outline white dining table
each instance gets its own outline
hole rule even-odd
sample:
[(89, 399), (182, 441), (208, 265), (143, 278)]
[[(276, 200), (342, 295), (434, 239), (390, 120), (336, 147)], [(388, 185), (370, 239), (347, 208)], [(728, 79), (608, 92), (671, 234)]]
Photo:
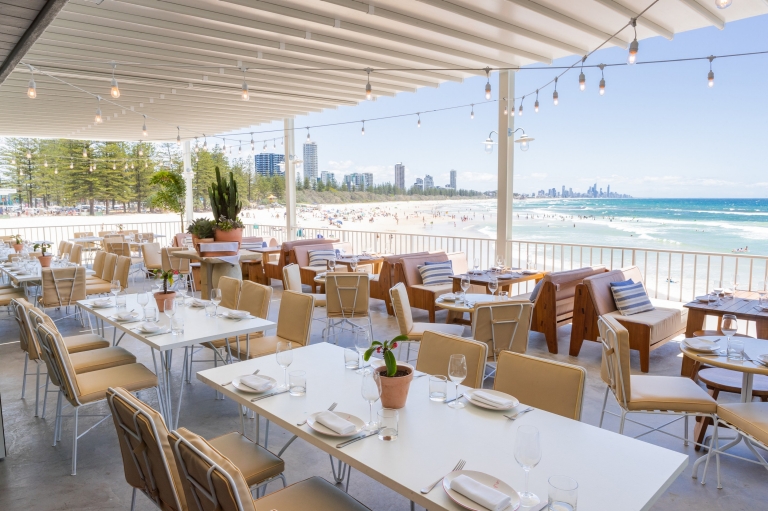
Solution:
[(316, 433), (307, 425), (297, 426), (311, 414), (325, 409), (337, 401), (336, 412), (346, 412), (368, 421), (370, 408), (361, 395), (362, 376), (344, 367), (343, 349), (327, 342), (294, 349), (290, 371), (301, 370), (307, 373), (307, 394), (298, 398), (285, 393), (252, 402), (254, 396), (220, 384), (260, 369), (260, 375), (270, 376), (283, 383), (283, 371), (272, 355), (197, 372), (197, 378), (233, 400), (364, 474), (429, 510), (456, 511), (462, 509), (450, 499), (440, 485), (425, 495), (418, 491), (450, 472), (460, 458), (466, 461), (465, 469), (485, 472), (521, 491), (524, 486), (524, 473), (514, 458), (515, 436), (519, 425), (532, 425), (540, 430), (543, 458), (530, 474), (530, 488), (543, 502), (547, 500), (549, 475), (566, 475), (578, 480), (578, 508), (592, 511), (647, 510), (683, 471), (689, 462), (687, 455), (537, 409), (512, 421), (499, 412), (479, 408), (467, 403), (464, 409), (453, 409), (443, 403), (430, 401), (428, 397), (429, 377), (413, 378), (406, 405), (399, 412), (399, 433), (397, 441), (385, 442), (373, 436), (339, 448), (340, 439)]
[[(204, 308), (193, 307), (189, 305), (179, 307), (176, 313), (184, 316), (184, 331), (180, 334), (170, 333), (170, 319), (164, 313), (160, 313), (159, 324), (163, 333), (143, 333), (138, 327), (144, 321), (140, 319), (127, 322), (117, 320), (114, 316), (117, 311), (116, 307), (97, 308), (93, 306), (94, 299), (78, 301), (78, 306), (95, 317), (97, 321), (96, 329), (104, 337), (106, 325), (113, 327), (113, 344), (117, 345), (126, 333), (151, 348), (155, 372), (159, 377), (161, 388), (161, 411), (167, 423), (177, 427), (184, 384), (180, 386), (174, 421), (171, 385), (171, 372), (173, 349), (185, 348), (183, 378), (189, 369), (188, 364), (187, 350), (194, 345), (226, 338), (231, 338), (263, 331), (276, 326), (273, 322), (255, 317), (238, 320), (206, 316)], [(127, 294), (126, 299), (126, 311), (136, 310), (143, 319), (142, 306), (138, 304), (137, 294)], [(158, 371), (156, 352), (163, 370)], [(153, 297), (150, 295), (150, 305), (156, 305)], [(219, 312), (229, 310), (219, 306)], [(121, 336), (117, 337), (117, 331), (123, 332)]]

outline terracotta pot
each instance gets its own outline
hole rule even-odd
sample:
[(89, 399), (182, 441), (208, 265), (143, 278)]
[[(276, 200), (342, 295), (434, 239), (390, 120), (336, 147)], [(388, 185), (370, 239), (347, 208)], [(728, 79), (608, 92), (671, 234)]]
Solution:
[(43, 255), (39, 257), (38, 257), (41, 267), (50, 267), (51, 262), (52, 258), (52, 255)]
[(158, 310), (160, 312), (164, 312), (165, 300), (171, 298), (175, 298), (176, 292), (171, 291), (167, 293), (160, 292), (154, 293), (154, 297), (156, 301)]
[(214, 240), (217, 242), (237, 242), (239, 248), (242, 241), (243, 233), (243, 228), (237, 228), (229, 231), (225, 231), (218, 229), (214, 229)]
[(23, 244), (14, 244), (12, 245), (16, 253), (20, 253), (23, 248)]
[(410, 384), (413, 378), (413, 368), (409, 365), (398, 363), (398, 370), (405, 370), (409, 373), (404, 376), (386, 377), (386, 366), (381, 367), (376, 370), (379, 371), (382, 391), (381, 396), (381, 403), (383, 408), (399, 409), (405, 406), (408, 395)]

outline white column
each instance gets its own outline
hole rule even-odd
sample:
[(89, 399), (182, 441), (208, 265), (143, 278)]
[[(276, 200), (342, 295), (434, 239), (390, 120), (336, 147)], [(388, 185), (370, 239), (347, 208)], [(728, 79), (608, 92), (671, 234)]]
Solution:
[[(510, 109), (514, 109), (514, 71), (500, 71), (499, 81), (498, 124), (498, 170), (497, 203), (497, 254), (503, 255), (507, 265), (512, 265), (512, 255), (511, 246), (508, 246), (507, 241), (512, 239), (513, 190), (514, 158), (514, 137), (507, 137), (508, 129), (514, 130), (514, 117), (504, 114), (505, 105)], [(508, 98), (506, 102), (502, 98)]]
[[(193, 179), (194, 175), (191, 163), (191, 150), (190, 141), (188, 140), (183, 143), (183, 165), (184, 169), (183, 174), (186, 186), (185, 203), (185, 214), (187, 225), (193, 221)], [(182, 231), (184, 230), (184, 226), (182, 226)]]
[(296, 226), (296, 186), (295, 155), (294, 144), (295, 140), (294, 133), (294, 118), (284, 118), (284, 125), (285, 174), (286, 217), (287, 240), (293, 240)]

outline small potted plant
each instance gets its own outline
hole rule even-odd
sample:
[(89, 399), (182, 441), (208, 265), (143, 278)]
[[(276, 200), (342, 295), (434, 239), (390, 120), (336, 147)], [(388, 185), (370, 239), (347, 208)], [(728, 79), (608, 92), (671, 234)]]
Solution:
[(216, 226), (214, 232), (214, 239), (218, 242), (237, 242), (239, 246), (242, 239), (244, 226), (238, 217), (242, 207), (233, 173), (229, 173), (229, 180), (222, 179), (219, 168), (215, 167), (216, 181), (209, 186), (209, 197)]
[(193, 244), (198, 253), (200, 253), (199, 246), (200, 243), (205, 243), (214, 241), (214, 231), (216, 224), (214, 220), (203, 218), (198, 218), (190, 223), (187, 230), (192, 236)]
[(50, 267), (51, 261), (53, 256), (47, 252), (47, 249), (50, 248), (50, 244), (46, 243), (36, 243), (33, 248), (36, 252), (40, 248), (42, 255), (38, 259), (40, 263), (41, 267)]
[(162, 279), (162, 292), (159, 291), (153, 294), (156, 301), (158, 310), (160, 312), (164, 312), (165, 300), (175, 298), (175, 291), (169, 291), (169, 287), (173, 284), (174, 277), (179, 274), (179, 270), (171, 270), (163, 271), (155, 270), (154, 273), (156, 279)]
[(398, 364), (392, 350), (397, 347), (399, 341), (408, 341), (408, 336), (400, 335), (389, 341), (373, 341), (370, 348), (364, 353), (364, 360), (368, 361), (374, 352), (383, 353), (383, 358), (385, 365), (374, 369), (379, 372), (381, 384), (381, 403), (384, 408), (399, 409), (405, 407), (410, 384), (413, 378), (413, 367), (403, 363)]
[(23, 239), (20, 234), (15, 234), (17, 235), (12, 235), (12, 245), (16, 253), (20, 253), (22, 251), (23, 247)]

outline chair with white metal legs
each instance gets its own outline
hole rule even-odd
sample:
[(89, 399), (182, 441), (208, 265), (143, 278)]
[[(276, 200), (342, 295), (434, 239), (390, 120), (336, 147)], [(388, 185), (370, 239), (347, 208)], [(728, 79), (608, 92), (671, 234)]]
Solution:
[(127, 364), (82, 374), (76, 373), (65, 344), (60, 334), (46, 324), (40, 324), (37, 330), (41, 348), (44, 352), (48, 372), (54, 382), (60, 383), (54, 432), (54, 446), (61, 437), (63, 398), (68, 401), (74, 412), (72, 455), (72, 475), (76, 475), (78, 440), (110, 416), (94, 415), (101, 418), (98, 422), (82, 433), (77, 432), (81, 407), (106, 400), (106, 390), (111, 387), (123, 387), (130, 391), (136, 391), (154, 388), (160, 401), (157, 376), (140, 363)]
[[(239, 303), (242, 284), (242, 281), (234, 278), (224, 276), (219, 279), (218, 286), (221, 292), (221, 298), (220, 307), (228, 309), (237, 309)], [(216, 367), (220, 361), (225, 365), (231, 362), (230, 356), (225, 358), (226, 352), (227, 339), (220, 339), (218, 340), (202, 343), (203, 346), (212, 350), (214, 354), (213, 362)]]
[[(630, 362), (629, 331), (611, 315), (602, 315), (598, 320), (602, 350), (601, 377), (607, 385), (604, 397), (599, 427), (601, 427), (606, 413), (621, 418), (619, 433), (623, 434), (625, 422), (629, 421), (649, 430), (634, 437), (638, 438), (653, 432), (658, 432), (684, 440), (684, 445), (688, 445), (688, 417), (693, 416), (701, 416), (715, 420), (717, 403), (708, 393), (689, 378), (672, 376), (630, 375)], [(657, 427), (644, 424), (626, 417), (631, 413), (671, 415), (678, 417)], [(684, 436), (680, 437), (661, 429), (684, 418)], [(620, 414), (606, 411), (608, 392), (612, 392), (621, 410)]]
[(511, 302), (513, 301), (480, 303), (476, 304), (472, 325), (472, 338), (477, 341), (486, 343), (489, 347), (489, 353), (493, 360), (487, 364), (493, 369), (485, 375), (486, 379), (495, 373), (498, 353), (504, 350), (519, 353), (525, 353), (527, 349), (533, 306), (528, 300), (519, 302)]
[[(701, 480), (701, 484), (705, 484), (710, 457), (714, 454), (716, 458), (717, 484), (718, 489), (722, 488), (720, 469), (720, 454), (725, 455), (760, 465), (768, 471), (768, 462), (765, 458), (755, 447), (759, 447), (764, 450), (768, 450), (768, 402), (746, 402), (742, 403), (733, 403), (719, 404), (717, 408), (718, 423), (736, 431), (737, 437), (721, 447), (719, 443), (718, 427), (713, 427), (712, 446), (707, 455), (696, 460), (693, 466), (692, 477), (696, 479), (698, 472), (698, 466), (705, 460), (705, 467)], [(749, 459), (725, 451), (739, 443), (741, 439), (758, 460)]]
[[(301, 281), (301, 276), (299, 264), (292, 263), (283, 267), (283, 281), (285, 285), (285, 289), (299, 293), (303, 293), (303, 288)], [(304, 293), (313, 296), (315, 307), (325, 307), (326, 303), (326, 295), (319, 293)]]
[(474, 388), (482, 388), (484, 371), (488, 354), (487, 344), (474, 340), (436, 331), (426, 330), (422, 338), (415, 370), (430, 374), (447, 374), (451, 356), (455, 354), (465, 355), (467, 371), (467, 375), (461, 384)]
[[(35, 400), (35, 417), (39, 416), (38, 411), (40, 392), (41, 387), (45, 387), (40, 382), (41, 375), (47, 379), (47, 373), (41, 373), (41, 369), (44, 363), (37, 348), (37, 344), (32, 336), (32, 332), (29, 326), (29, 321), (24, 303), (28, 303), (24, 298), (18, 298), (11, 301), (14, 317), (19, 327), (20, 334), (19, 338), (20, 342), (20, 347), (25, 353), (24, 369), (22, 379), (22, 390), (21, 399), (25, 399), (27, 377), (36, 374)], [(28, 372), (28, 365), (31, 360), (36, 366), (36, 372)]]
[(369, 308), (369, 282), (370, 274), (357, 272), (352, 273), (348, 272), (328, 272), (326, 276), (326, 327), (323, 333), (326, 340), (331, 330), (335, 332), (337, 328), (345, 329), (343, 324), (348, 324), (355, 328), (364, 328), (355, 324), (356, 319), (366, 321), (370, 336), (373, 341), (372, 323)]

